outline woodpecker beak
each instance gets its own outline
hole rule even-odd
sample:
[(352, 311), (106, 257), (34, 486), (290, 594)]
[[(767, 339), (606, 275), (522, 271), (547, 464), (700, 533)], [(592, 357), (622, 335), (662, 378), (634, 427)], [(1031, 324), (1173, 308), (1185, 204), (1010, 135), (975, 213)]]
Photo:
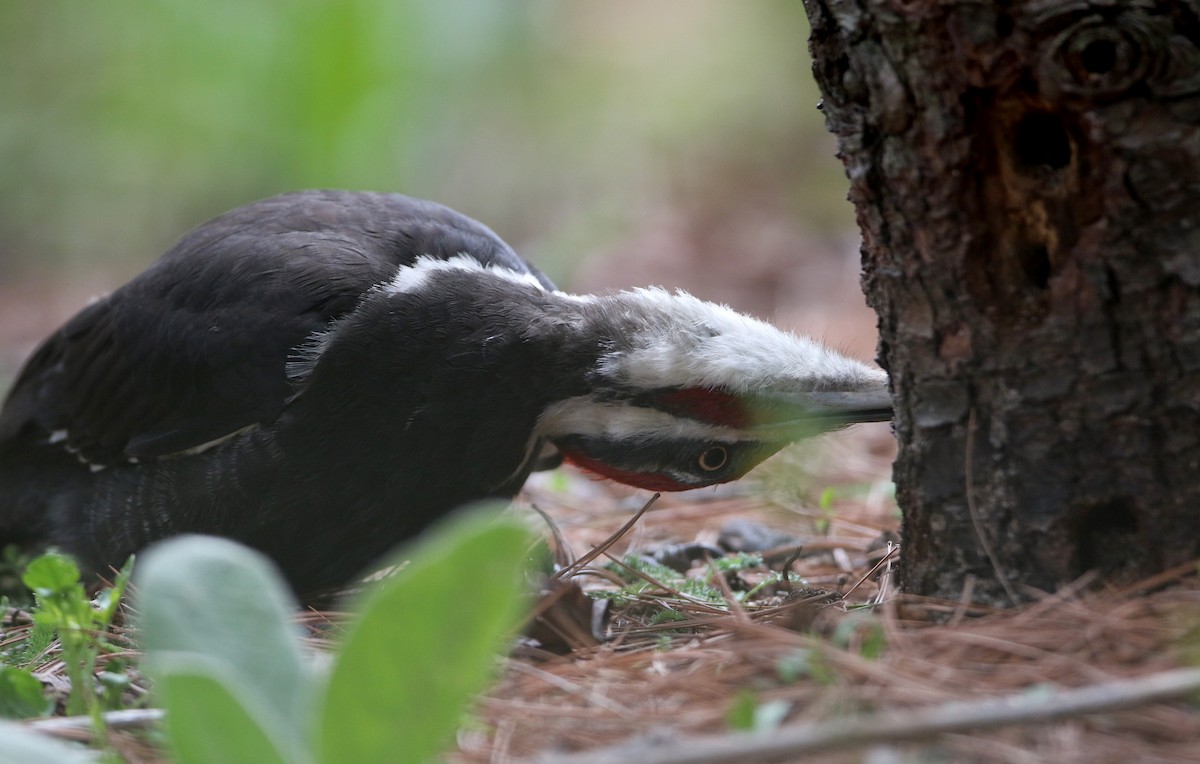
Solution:
[(771, 392), (754, 394), (749, 402), (755, 424), (750, 427), (751, 432), (761, 435), (764, 441), (794, 441), (825, 431), (860, 422), (891, 421), (893, 412), (890, 394), (885, 390), (865, 391), (807, 392), (797, 393)]

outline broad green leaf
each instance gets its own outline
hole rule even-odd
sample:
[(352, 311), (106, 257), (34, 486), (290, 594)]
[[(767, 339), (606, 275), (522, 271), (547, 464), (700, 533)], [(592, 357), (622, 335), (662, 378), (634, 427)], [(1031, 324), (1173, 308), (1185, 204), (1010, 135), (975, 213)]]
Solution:
[[(262, 721), (263, 709), (254, 709), (254, 699), (241, 694), (227, 669), (209, 659), (191, 654), (164, 653), (156, 657), (155, 686), (167, 712), (166, 726), (171, 747), (179, 764), (284, 764), (301, 760), (294, 742), (290, 745), (279, 741)], [(290, 758), (282, 752), (289, 747), (293, 749)]]
[(24, 726), (10, 722), (0, 722), (0, 764), (96, 764), (99, 755), (79, 745), (73, 745), (38, 733)]
[(523, 560), (531, 537), (526, 529), (510, 519), (494, 520), (494, 514), (476, 510), (462, 515), (425, 537), (411, 551), (408, 565), (367, 599), (359, 621), (351, 627), (331, 675), (319, 720), (318, 759), (326, 764), (342, 762), (404, 764), (428, 761), (449, 743), (471, 697), (484, 688), (494, 669), (495, 657), (516, 628), (521, 606)]
[(228, 540), (201, 536), (184, 536), (153, 546), (145, 555), (135, 576), (142, 641), (148, 656), (147, 669), (154, 675), (157, 655), (164, 652), (202, 654), (225, 668), (239, 696), (250, 698), (267, 713), (265, 719), (273, 735), (302, 740), (308, 733), (314, 680), (302, 652), (298, 632), (291, 622), (296, 606), (288, 589), (270, 562), (259, 553)]
[(77, 566), (69, 557), (56, 553), (48, 553), (38, 557), (31, 562), (22, 577), (24, 584), (43, 598), (72, 589), (80, 580), (80, 574)]
[(41, 682), (28, 671), (17, 667), (0, 665), (0, 717), (19, 719), (45, 715), (53, 708), (53, 700), (45, 696)]

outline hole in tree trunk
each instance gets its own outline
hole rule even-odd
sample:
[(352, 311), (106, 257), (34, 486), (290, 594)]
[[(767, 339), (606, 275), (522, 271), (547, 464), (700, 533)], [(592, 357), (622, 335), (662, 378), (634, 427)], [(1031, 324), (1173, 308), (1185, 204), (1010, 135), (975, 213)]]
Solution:
[(1094, 74), (1107, 74), (1113, 70), (1117, 62), (1117, 47), (1114, 41), (1106, 39), (1097, 39), (1087, 44), (1079, 54), (1079, 62), (1086, 70)]
[(1047, 167), (1054, 170), (1062, 169), (1070, 164), (1072, 157), (1072, 149), (1070, 139), (1062, 120), (1055, 115), (1043, 112), (1031, 112), (1023, 117), (1016, 127), (1014, 142), (1014, 151), (1019, 161), (1028, 167)]

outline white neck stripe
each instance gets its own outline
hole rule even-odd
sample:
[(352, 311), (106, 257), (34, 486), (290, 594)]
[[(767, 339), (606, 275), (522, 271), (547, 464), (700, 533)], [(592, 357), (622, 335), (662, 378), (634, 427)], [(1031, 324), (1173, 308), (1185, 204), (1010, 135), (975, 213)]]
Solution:
[(484, 264), (463, 252), (447, 259), (441, 259), (426, 255), (419, 256), (412, 264), (400, 267), (390, 281), (382, 284), (381, 288), (390, 293), (409, 293), (422, 290), (431, 274), (452, 271), (465, 271), (485, 274), (535, 288), (545, 292), (545, 288), (532, 273), (520, 273), (501, 266)]

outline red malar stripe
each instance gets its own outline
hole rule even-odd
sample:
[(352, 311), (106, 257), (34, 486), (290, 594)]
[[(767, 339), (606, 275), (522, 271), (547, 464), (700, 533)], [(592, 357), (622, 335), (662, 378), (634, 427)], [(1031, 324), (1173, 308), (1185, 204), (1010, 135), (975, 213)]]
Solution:
[(670, 492), (686, 490), (695, 487), (680, 482), (668, 476), (658, 473), (644, 473), (616, 468), (608, 464), (577, 451), (564, 451), (562, 455), (565, 460), (602, 478), (608, 478), (620, 483), (652, 491)]
[(686, 388), (664, 392), (657, 396), (657, 402), (664, 409), (672, 413), (714, 425), (740, 429), (748, 428), (752, 424), (750, 413), (742, 401), (736, 396), (720, 390), (704, 388)]

